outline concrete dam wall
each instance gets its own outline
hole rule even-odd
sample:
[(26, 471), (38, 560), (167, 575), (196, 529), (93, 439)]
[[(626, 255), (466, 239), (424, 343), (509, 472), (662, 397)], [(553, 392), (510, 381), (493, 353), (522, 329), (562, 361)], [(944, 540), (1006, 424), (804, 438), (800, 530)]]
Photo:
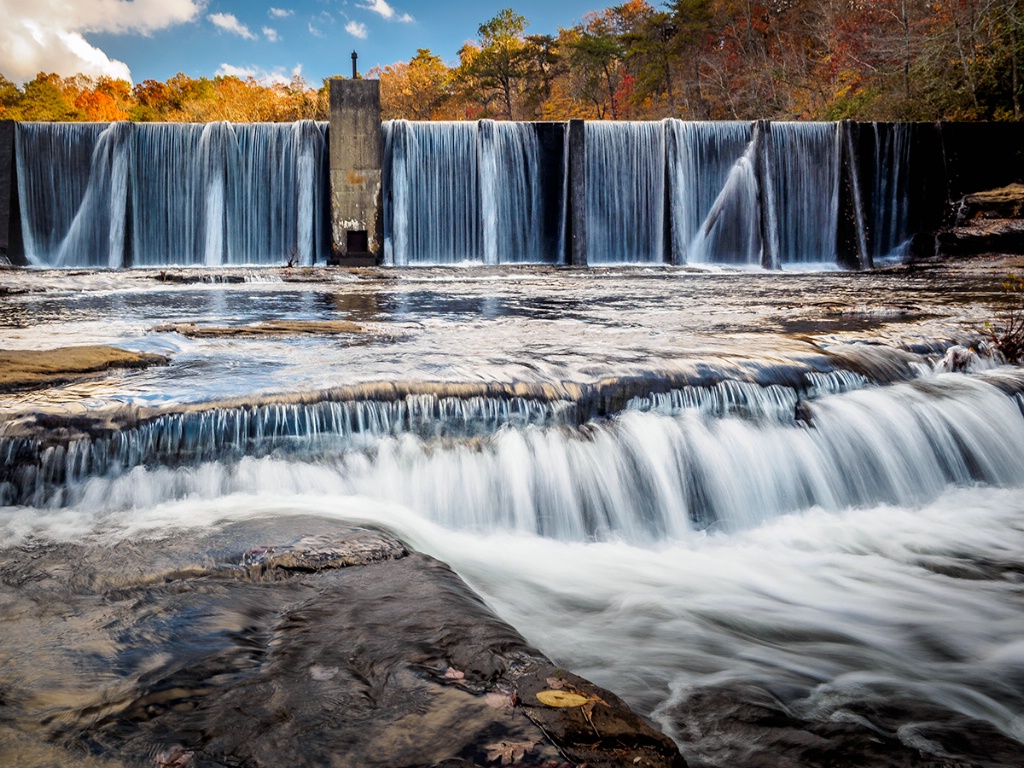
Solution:
[(818, 263), (865, 269), (882, 259), (931, 248), (931, 235), (948, 218), (951, 204), (964, 194), (1024, 179), (1024, 127), (1016, 124), (737, 122), (585, 122), (553, 123), (381, 121), (378, 81), (332, 80), (330, 123), (260, 124), (0, 124), (0, 256), (15, 264), (48, 267), (106, 267), (179, 265), (442, 264), (721, 264), (772, 268)]

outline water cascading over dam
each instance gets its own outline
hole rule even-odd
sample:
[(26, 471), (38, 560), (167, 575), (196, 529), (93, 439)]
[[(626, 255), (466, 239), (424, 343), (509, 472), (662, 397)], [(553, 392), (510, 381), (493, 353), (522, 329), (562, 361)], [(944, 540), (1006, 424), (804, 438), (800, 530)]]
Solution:
[[(543, 153), (538, 141), (538, 124), (483, 121), (479, 123), (415, 123), (400, 121), (384, 124), (387, 189), (386, 264), (570, 262), (566, 248), (573, 184), (584, 185), (584, 210), (578, 214), (585, 229), (587, 263), (595, 265), (643, 263), (729, 264), (772, 267), (837, 261), (837, 236), (839, 228), (842, 136), (838, 123), (773, 123), (767, 128), (744, 122), (691, 122), (671, 119), (658, 122), (586, 122), (582, 180), (573, 179), (564, 165), (570, 139), (566, 126), (559, 126), (562, 152)], [(876, 256), (886, 256), (909, 237), (909, 162), (905, 132), (875, 128), (878, 145), (870, 175), (870, 226), (880, 230), (873, 242)], [(539, 237), (550, 226), (558, 226), (557, 237)]]
[(325, 235), (325, 124), (306, 121), (288, 124), (70, 124), (19, 124), (17, 134), (17, 174), (25, 255), (30, 265), (54, 267), (105, 267), (181, 265), (218, 266), (236, 264), (312, 264), (330, 248)]
[(398, 121), (384, 123), (385, 175), (388, 185), (385, 207), (385, 263), (397, 265), (454, 263), (478, 261), (486, 264), (548, 262), (542, 247), (542, 197), (539, 141), (531, 123), (479, 121), (414, 123)]
[[(864, 260), (900, 252), (914, 233), (912, 127), (888, 124), (693, 122), (670, 119), (657, 122), (587, 122), (582, 132), (582, 171), (570, 172), (570, 131), (565, 123), (389, 121), (382, 124), (383, 263), (391, 265), (567, 263), (612, 264), (724, 264), (774, 268), (813, 263), (850, 263), (840, 255), (844, 182), (850, 175), (843, 142), (857, 142), (858, 190), (857, 226)], [(16, 175), (25, 261), (40, 267), (86, 267), (323, 263), (339, 245), (330, 243), (326, 123), (303, 122), (291, 124), (18, 124)], [(575, 260), (567, 253), (574, 221), (585, 231), (585, 260)]]

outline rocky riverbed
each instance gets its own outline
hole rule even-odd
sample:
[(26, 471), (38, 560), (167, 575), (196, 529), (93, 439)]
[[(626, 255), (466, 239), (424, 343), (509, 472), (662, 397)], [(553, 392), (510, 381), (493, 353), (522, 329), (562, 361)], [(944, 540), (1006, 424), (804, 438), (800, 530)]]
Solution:
[(1021, 377), (987, 347), (987, 327), (1015, 309), (1000, 283), (1024, 261), (1000, 257), (891, 266), (869, 273), (778, 273), (677, 269), (203, 270), (0, 274), (0, 324), (7, 353), (73, 361), (60, 348), (100, 346), (167, 361), (149, 368), (113, 368), (39, 383), (0, 396), (0, 750), (0, 763), (135, 766), (308, 765), (672, 765), (710, 766), (853, 765), (1014, 768), (1024, 759), (1019, 655), (1022, 441)]

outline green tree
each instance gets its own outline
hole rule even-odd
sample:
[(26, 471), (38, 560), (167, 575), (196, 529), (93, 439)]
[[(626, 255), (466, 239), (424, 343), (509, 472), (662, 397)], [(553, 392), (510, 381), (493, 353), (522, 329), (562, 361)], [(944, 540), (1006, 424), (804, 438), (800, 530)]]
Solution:
[(20, 119), (27, 121), (42, 122), (72, 121), (80, 118), (78, 113), (61, 90), (62, 80), (57, 74), (39, 73), (33, 80), (25, 84)]
[(0, 119), (17, 119), (20, 115), (20, 107), (23, 95), (16, 85), (2, 75), (0, 75)]
[[(660, 29), (667, 31), (668, 39), (664, 47), (666, 78), (671, 78), (671, 64), (678, 61), (683, 67), (684, 73), (683, 78), (686, 85), (686, 100), (690, 116), (706, 119), (711, 116), (710, 108), (705, 98), (702, 85), (701, 62), (707, 48), (714, 17), (710, 0), (675, 0), (667, 4), (669, 15), (668, 23)], [(674, 97), (669, 83), (670, 104), (675, 107)]]
[(625, 50), (619, 37), (614, 28), (612, 16), (609, 11), (595, 14), (590, 14), (578, 28), (578, 36), (571, 46), (570, 65), (586, 74), (586, 94), (594, 104), (600, 120), (609, 115), (613, 120), (618, 119), (616, 95), (620, 82), (621, 72), (620, 66), (625, 54)]
[(530, 63), (533, 51), (525, 37), (525, 31), (529, 23), (522, 15), (517, 14), (510, 8), (506, 8), (478, 28), (480, 38), (479, 47), (467, 46), (459, 53), (464, 62), (460, 67), (462, 79), (480, 91), (480, 95), (486, 104), (495, 99), (499, 102), (501, 116), (510, 119), (520, 118), (519, 102), (530, 68)]

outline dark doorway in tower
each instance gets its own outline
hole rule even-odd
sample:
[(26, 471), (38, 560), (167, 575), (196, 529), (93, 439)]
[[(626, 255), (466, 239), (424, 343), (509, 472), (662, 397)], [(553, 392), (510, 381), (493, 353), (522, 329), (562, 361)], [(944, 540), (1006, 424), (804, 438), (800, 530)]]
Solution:
[(351, 254), (362, 254), (369, 252), (368, 236), (368, 232), (364, 230), (346, 231), (346, 253)]

